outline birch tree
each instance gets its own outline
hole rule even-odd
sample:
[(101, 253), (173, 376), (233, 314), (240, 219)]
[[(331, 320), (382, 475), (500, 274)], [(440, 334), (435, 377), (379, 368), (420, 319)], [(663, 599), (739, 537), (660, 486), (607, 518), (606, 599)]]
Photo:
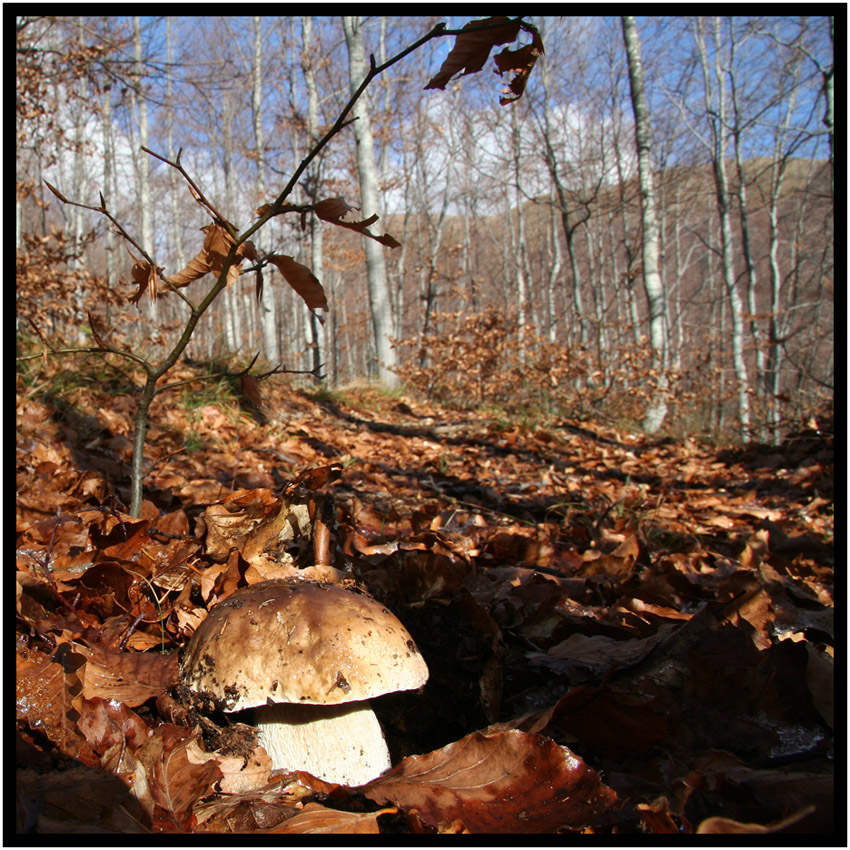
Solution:
[(729, 121), (726, 78), (723, 69), (719, 19), (715, 18), (713, 24), (713, 63), (709, 55), (704, 19), (698, 17), (692, 22), (703, 78), (706, 115), (709, 127), (712, 164), (715, 183), (715, 199), (720, 228), (722, 274), (730, 306), (732, 329), (732, 356), (737, 385), (737, 405), (741, 439), (745, 441), (750, 437), (750, 406), (748, 369), (744, 354), (745, 325), (743, 300), (737, 286), (734, 259), (735, 248), (732, 233), (732, 215), (727, 164), (728, 141), (727, 128)]
[[(398, 385), (398, 377), (394, 369), (397, 365), (397, 354), (391, 342), (391, 335), (393, 326), (390, 295), (387, 280), (383, 247), (372, 239), (364, 238), (364, 250), (366, 257), (369, 302), (377, 359), (377, 372), (380, 383), (391, 390)], [(356, 142), (358, 173), (361, 195), (362, 214), (366, 217), (378, 213), (380, 206), (378, 195), (378, 181), (368, 102), (365, 95), (357, 101), (352, 110), (355, 120), (353, 125)], [(343, 25), (349, 57), (349, 79), (351, 95), (355, 94), (367, 73), (367, 68), (362, 31), (362, 19), (358, 16), (343, 16)]]
[[(256, 176), (255, 181), (256, 197), (262, 201), (266, 196), (265, 161), (263, 124), (263, 66), (261, 18), (255, 15), (252, 19), (253, 33), (253, 47), (251, 67), (252, 81), (251, 115), (256, 153)], [(273, 364), (279, 362), (280, 358), (278, 343), (276, 306), (274, 289), (270, 286), (264, 286), (260, 301), (261, 311), (260, 323), (266, 359)]]
[[(319, 96), (312, 56), (314, 48), (312, 34), (312, 17), (302, 16), (302, 39), (301, 64), (307, 96), (307, 130), (311, 146), (316, 146), (321, 136), (319, 129)], [(323, 276), (323, 230), (320, 220), (315, 216), (311, 216), (310, 225), (311, 247), (311, 265), (313, 272), (320, 280)], [(325, 360), (325, 343), (321, 326), (314, 311), (309, 311), (308, 319), (310, 328), (312, 355), (312, 367), (317, 376), (320, 366)], [(311, 201), (316, 204), (320, 199), (322, 157), (316, 157), (308, 168), (304, 186)]]
[(635, 138), (638, 160), (642, 224), (642, 249), (643, 277), (649, 311), (650, 341), (653, 352), (653, 364), (655, 371), (656, 390), (646, 411), (642, 426), (646, 432), (652, 434), (658, 431), (666, 417), (667, 407), (665, 396), (667, 385), (665, 374), (667, 344), (664, 317), (664, 303), (665, 295), (659, 270), (659, 230), (656, 211), (656, 200), (653, 178), (651, 151), (651, 130), (644, 86), (640, 40), (633, 16), (622, 16), (623, 36), (628, 59), (631, 96), (635, 122)]

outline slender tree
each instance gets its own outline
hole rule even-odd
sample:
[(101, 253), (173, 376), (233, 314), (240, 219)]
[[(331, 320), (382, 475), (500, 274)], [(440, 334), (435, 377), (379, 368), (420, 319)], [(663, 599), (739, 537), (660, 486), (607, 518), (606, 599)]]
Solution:
[(665, 394), (667, 383), (665, 375), (667, 342), (664, 315), (665, 294), (659, 269), (659, 230), (656, 208), (657, 204), (653, 180), (651, 130), (648, 107), (645, 95), (640, 40), (633, 15), (621, 18), (625, 46), (628, 58), (630, 87), (635, 123), (635, 137), (638, 160), (642, 223), (642, 249), (643, 277), (649, 310), (650, 342), (653, 350), (656, 390), (646, 411), (642, 426), (647, 433), (657, 433), (667, 414)]
[[(394, 371), (398, 361), (396, 351), (391, 342), (393, 327), (390, 296), (387, 280), (383, 247), (372, 239), (364, 238), (364, 249), (366, 256), (369, 301), (377, 360), (377, 372), (380, 383), (389, 389), (398, 386), (398, 374)], [(358, 100), (353, 109), (358, 168), (361, 196), (362, 212), (366, 217), (377, 213), (380, 206), (377, 192), (378, 182), (369, 108), (367, 98), (363, 97)], [(366, 76), (367, 68), (362, 31), (362, 19), (358, 16), (343, 16), (343, 25), (349, 56), (349, 82), (352, 95), (356, 93)]]

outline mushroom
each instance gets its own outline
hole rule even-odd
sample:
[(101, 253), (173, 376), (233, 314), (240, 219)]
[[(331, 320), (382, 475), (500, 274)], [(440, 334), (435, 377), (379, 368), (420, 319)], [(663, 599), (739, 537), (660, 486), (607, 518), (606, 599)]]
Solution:
[(365, 784), (392, 766), (384, 736), (368, 700), (385, 693), (420, 688), (428, 679), (428, 669), (409, 633), (391, 612), (372, 598), (337, 586), (290, 580), (264, 581), (234, 592), (211, 610), (190, 639), (181, 667), (181, 680), (190, 690), (213, 698), (227, 713), (254, 707), (259, 741), (271, 757), (274, 769), (303, 770), (327, 781), (353, 786)]

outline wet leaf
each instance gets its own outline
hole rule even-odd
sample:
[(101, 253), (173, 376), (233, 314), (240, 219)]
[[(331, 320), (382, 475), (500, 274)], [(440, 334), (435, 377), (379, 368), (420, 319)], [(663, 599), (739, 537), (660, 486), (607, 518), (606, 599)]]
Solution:
[(79, 692), (81, 684), (73, 672), (68, 672), (61, 664), (34, 650), (19, 650), (16, 656), (16, 718), (25, 722), (33, 729), (42, 732), (65, 754), (78, 759), (89, 765), (99, 765), (99, 758), (85, 740), (76, 725), (79, 713), (74, 704), (74, 698)]

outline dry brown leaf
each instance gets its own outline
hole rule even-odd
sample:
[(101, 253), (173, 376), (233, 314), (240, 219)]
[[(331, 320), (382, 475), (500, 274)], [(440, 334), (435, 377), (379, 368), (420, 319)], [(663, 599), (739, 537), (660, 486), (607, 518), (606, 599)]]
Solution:
[(257, 408), (261, 408), (262, 400), (260, 394), (260, 388), (259, 381), (255, 376), (249, 375), (240, 375), (240, 393)]
[(499, 73), (515, 72), (515, 76), (511, 80), (508, 87), (508, 92), (514, 93), (513, 97), (508, 96), (500, 98), (500, 104), (505, 105), (519, 99), (523, 94), (530, 74), (538, 58), (544, 51), (543, 43), (537, 30), (531, 25), (526, 23), (523, 28), (532, 33), (533, 43), (516, 49), (507, 48), (494, 57)]
[(171, 725), (163, 725), (156, 728), (148, 739), (137, 751), (135, 776), (132, 788), (133, 794), (151, 818), (155, 831), (172, 831), (191, 830), (194, 822), (192, 808), (197, 801), (211, 793), (223, 775), (215, 760), (206, 761), (196, 741), (194, 731)]
[[(200, 229), (205, 235), (203, 247), (195, 257), (191, 259), (185, 268), (169, 276), (168, 280), (173, 286), (181, 288), (209, 273), (220, 274), (224, 267), (227, 256), (235, 243), (234, 239), (222, 222), (217, 221)], [(240, 274), (239, 264), (245, 259), (254, 260), (256, 256), (256, 248), (250, 240), (240, 245), (234, 257), (233, 263), (228, 270), (227, 281), (228, 288), (232, 285)]]
[(99, 698), (89, 700), (83, 699), (77, 727), (101, 759), (101, 767), (111, 773), (120, 774), (130, 774), (135, 768), (135, 760), (132, 755), (147, 739), (150, 729), (146, 723), (123, 703)]
[(552, 647), (546, 653), (528, 652), (528, 659), (562, 672), (588, 670), (597, 676), (605, 675), (615, 661), (622, 666), (634, 664), (644, 658), (665, 639), (675, 632), (679, 627), (674, 624), (661, 625), (656, 633), (645, 638), (638, 638), (619, 640), (602, 635), (592, 635), (574, 634)]
[(90, 699), (97, 697), (122, 702), (132, 708), (140, 705), (152, 697), (158, 696), (179, 681), (177, 654), (163, 655), (158, 653), (108, 652), (96, 647), (87, 647), (74, 642), (73, 650), (86, 658), (86, 663), (77, 672), (83, 686), (83, 698)]
[(90, 766), (99, 766), (99, 758), (81, 735), (74, 721), (78, 712), (73, 704), (72, 690), (79, 689), (78, 678), (72, 673), (67, 673), (61, 664), (34, 650), (19, 649), (16, 655), (16, 718), (27, 722), (31, 728), (42, 732), (64, 753), (77, 759)]
[(162, 270), (153, 267), (149, 262), (137, 258), (127, 249), (134, 263), (131, 273), (132, 281), (138, 288), (137, 292), (128, 299), (132, 303), (138, 303), (146, 291), (147, 291), (152, 302), (156, 299), (158, 288), (158, 275)]
[(472, 833), (535, 833), (552, 832), (560, 828), (582, 828), (615, 803), (617, 796), (614, 791), (602, 784), (597, 774), (569, 750), (542, 736), (513, 730), (491, 734), (476, 732), (448, 746), (425, 755), (408, 757), (388, 773), (363, 787), (362, 792), (377, 803), (390, 803), (415, 816), (428, 828), (459, 821)]
[(279, 775), (267, 785), (246, 793), (220, 795), (198, 803), (193, 809), (198, 825), (195, 831), (230, 833), (261, 833), (296, 815), (301, 801), (313, 794), (313, 790), (299, 781), (293, 774)]
[[(464, 26), (462, 34), (458, 35), (454, 46), (444, 61), (439, 71), (426, 85), (425, 89), (444, 89), (455, 75), (461, 76), (480, 71), (488, 59), (492, 47), (515, 41), (520, 31), (520, 24), (518, 20), (511, 21), (501, 15), (490, 18), (472, 21)], [(480, 26), (500, 23), (505, 25), (482, 30)]]
[(704, 820), (700, 823), (696, 831), (697, 834), (764, 834), (781, 832), (786, 828), (797, 823), (815, 811), (815, 806), (808, 806), (782, 820), (765, 825), (754, 823), (743, 823), (726, 817), (711, 817)]
[(356, 231), (390, 248), (400, 247), (400, 243), (387, 233), (377, 237), (367, 229), (380, 218), (376, 213), (361, 221), (347, 222), (342, 218), (351, 210), (360, 208), (349, 205), (341, 196), (317, 202), (314, 206), (314, 211), (319, 218), (335, 225)]
[(317, 803), (308, 803), (298, 814), (275, 827), (262, 831), (263, 834), (380, 834), (377, 819), (378, 815), (385, 813), (394, 813), (398, 809), (390, 808), (367, 813), (347, 812), (328, 808)]
[(242, 795), (254, 792), (268, 784), (272, 768), (271, 758), (262, 747), (257, 746), (249, 757), (240, 755), (226, 756), (219, 753), (207, 753), (196, 750), (189, 750), (189, 759), (200, 764), (209, 761), (215, 761), (223, 775), (218, 787), (222, 794)]
[(270, 255), (266, 258), (277, 267), (290, 286), (302, 297), (308, 308), (312, 310), (328, 308), (328, 303), (323, 287), (319, 281), (308, 267), (296, 261), (288, 255)]
[[(31, 770), (18, 771), (15, 778), (18, 803), (28, 802), (32, 809), (29, 819), (33, 822), (21, 825), (40, 834), (142, 834), (151, 832), (142, 821), (144, 816), (129, 794), (126, 784), (120, 779), (101, 770), (87, 767), (75, 767), (62, 772), (40, 775)], [(60, 838), (56, 842), (44, 841), (66, 846), (72, 842)], [(83, 839), (79, 842), (88, 847), (94, 844)], [(136, 842), (124, 839), (124, 843), (131, 844)], [(112, 844), (121, 843), (113, 837)]]

